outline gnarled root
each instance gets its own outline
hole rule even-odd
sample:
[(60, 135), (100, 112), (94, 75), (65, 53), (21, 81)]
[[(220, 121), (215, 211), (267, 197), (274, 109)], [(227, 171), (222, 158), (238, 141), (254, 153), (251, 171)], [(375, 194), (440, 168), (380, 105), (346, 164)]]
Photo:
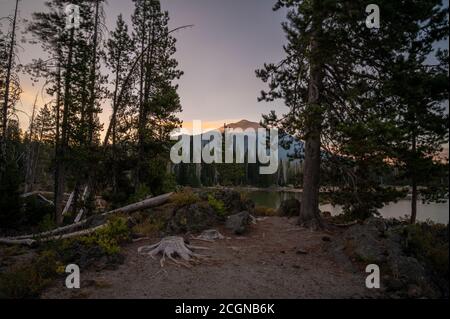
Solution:
[[(156, 244), (149, 246), (140, 247), (138, 250), (138, 253), (144, 255), (150, 255), (154, 260), (156, 256), (160, 254), (162, 255), (162, 259), (160, 261), (161, 267), (164, 267), (165, 262), (167, 257), (171, 261), (178, 265), (184, 266), (190, 268), (192, 264), (198, 263), (201, 260), (206, 258), (206, 256), (200, 255), (193, 252), (192, 250), (208, 250), (208, 248), (202, 247), (187, 245), (182, 237), (166, 237)], [(182, 260), (177, 260), (176, 257), (178, 257)]]
[(198, 240), (210, 242), (214, 242), (216, 240), (222, 240), (226, 238), (218, 231), (214, 229), (210, 229), (212, 230), (207, 230), (203, 232), (200, 236), (196, 237), (193, 237), (194, 240)]

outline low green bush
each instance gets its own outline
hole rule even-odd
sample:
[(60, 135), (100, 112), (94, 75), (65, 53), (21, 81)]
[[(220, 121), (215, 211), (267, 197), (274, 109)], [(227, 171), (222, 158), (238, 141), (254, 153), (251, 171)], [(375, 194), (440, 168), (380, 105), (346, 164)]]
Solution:
[(111, 255), (120, 254), (120, 244), (125, 242), (129, 240), (131, 235), (131, 230), (129, 229), (127, 219), (122, 217), (115, 217), (108, 221), (107, 226), (97, 231), (93, 234), (80, 239), (80, 242), (85, 244), (89, 246), (99, 246), (106, 254)]
[(208, 195), (208, 203), (215, 211), (220, 217), (224, 217), (226, 214), (226, 210), (225, 205), (223, 201), (217, 199), (211, 195)]
[(200, 197), (196, 194), (190, 189), (186, 188), (186, 189), (176, 193), (172, 196), (171, 201), (178, 207), (182, 207), (191, 205), (200, 202)]
[(38, 298), (40, 294), (51, 282), (55, 278), (56, 278), (61, 269), (62, 265), (58, 260), (55, 251), (44, 251), (31, 262), (14, 268), (4, 273), (0, 274), (0, 299), (33, 299)]
[(448, 278), (449, 274), (449, 226), (439, 224), (435, 224), (431, 222), (426, 222), (407, 226), (404, 231), (405, 241), (405, 249), (407, 253), (424, 262), (429, 265), (435, 274), (441, 278)]

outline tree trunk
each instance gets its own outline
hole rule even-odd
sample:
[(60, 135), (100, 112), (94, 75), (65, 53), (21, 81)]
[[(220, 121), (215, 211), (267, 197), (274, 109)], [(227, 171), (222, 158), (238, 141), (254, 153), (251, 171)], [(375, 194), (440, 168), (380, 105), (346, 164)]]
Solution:
[(63, 196), (65, 189), (65, 176), (66, 172), (65, 163), (66, 150), (68, 145), (69, 133), (69, 114), (71, 99), (71, 81), (72, 65), (74, 42), (74, 29), (71, 29), (70, 40), (68, 56), (66, 68), (64, 95), (64, 108), (62, 116), (63, 120), (61, 131), (61, 143), (56, 161), (57, 163), (57, 184), (55, 196), (55, 207), (56, 221), (59, 226), (63, 223), (63, 218), (62, 214), (63, 208)]
[[(412, 176), (411, 181), (412, 190), (411, 209), (411, 224), (415, 224), (416, 223), (417, 215), (417, 201), (418, 197), (417, 180), (415, 173), (415, 163), (412, 163), (411, 176)], [(413, 132), (412, 141), (412, 150), (414, 158), (415, 159), (416, 158), (417, 146), (417, 140), (415, 132)]]
[(411, 210), (411, 224), (415, 224), (417, 219), (417, 206), (418, 194), (416, 178), (414, 176), (412, 179), (412, 191)]
[(7, 71), (5, 83), (5, 92), (3, 109), (2, 124), (2, 130), (3, 128), (2, 137), (2, 141), (3, 145), (6, 145), (7, 135), (8, 113), (8, 109), (10, 89), (11, 76), (13, 64), (14, 54), (15, 42), (16, 30), (18, 7), (19, 0), (16, 0), (15, 12), (14, 14), (12, 30), (8, 59)]
[[(62, 56), (60, 52), (58, 56), (57, 81), (56, 113), (55, 144), (55, 150), (54, 154), (56, 163), (55, 162), (54, 181), (54, 193), (55, 213), (54, 220), (56, 221), (59, 210), (58, 209), (59, 181), (60, 171), (59, 173), (60, 167), (58, 163), (58, 158), (60, 154), (60, 124), (61, 108), (60, 110), (61, 104), (61, 64)], [(59, 209), (62, 209), (62, 200), (59, 204), (60, 205)]]
[(88, 113), (88, 143), (91, 147), (93, 142), (94, 136), (94, 127), (95, 125), (94, 120), (95, 104), (96, 96), (95, 92), (96, 72), (97, 65), (98, 47), (98, 38), (99, 18), (100, 0), (96, 0), (95, 15), (94, 29), (93, 42), (93, 51), (91, 68), (90, 75), (90, 97)]
[(322, 20), (320, 16), (320, 0), (316, 0), (313, 5), (314, 6), (315, 14), (312, 27), (313, 31), (311, 42), (310, 77), (308, 91), (308, 102), (305, 121), (306, 125), (304, 174), (302, 202), (299, 221), (299, 225), (309, 228), (315, 229), (319, 229), (323, 228), (323, 223), (320, 216), (319, 209), (320, 176), (321, 158), (321, 139), (322, 113), (320, 105), (323, 76), (323, 67), (320, 56), (319, 36), (321, 28)]
[(27, 149), (26, 166), (25, 186), (24, 193), (28, 193), (33, 191), (34, 181), (34, 172), (35, 166), (34, 164), (36, 160), (36, 150), (38, 143), (34, 139), (35, 132), (34, 131), (34, 127), (37, 99), (37, 94), (35, 100), (33, 106), (31, 121), (29, 127), (29, 144)]

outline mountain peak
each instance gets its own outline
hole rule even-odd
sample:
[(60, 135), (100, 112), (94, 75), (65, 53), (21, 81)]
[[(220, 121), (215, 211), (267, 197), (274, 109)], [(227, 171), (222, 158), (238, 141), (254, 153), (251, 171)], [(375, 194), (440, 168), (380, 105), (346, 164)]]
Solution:
[[(231, 129), (243, 129), (241, 130), (252, 129), (257, 130), (261, 127), (259, 123), (243, 119), (244, 120), (242, 120), (238, 122), (229, 124), (227, 123), (224, 124), (225, 127)], [(224, 127), (220, 128), (221, 132), (224, 132)]]

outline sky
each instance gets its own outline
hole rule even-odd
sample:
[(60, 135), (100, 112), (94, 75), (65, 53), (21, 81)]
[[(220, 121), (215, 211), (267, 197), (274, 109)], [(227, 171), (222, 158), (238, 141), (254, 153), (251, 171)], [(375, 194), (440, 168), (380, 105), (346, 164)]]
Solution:
[[(261, 118), (261, 114), (266, 113), (273, 109), (282, 110), (282, 103), (272, 104), (257, 101), (260, 91), (265, 89), (265, 84), (255, 76), (255, 70), (263, 66), (264, 62), (277, 62), (283, 58), (284, 35), (280, 25), (284, 17), (283, 12), (274, 12), (272, 8), (275, 0), (161, 0), (162, 7), (169, 12), (171, 29), (181, 26), (193, 24), (193, 28), (185, 29), (173, 34), (177, 39), (177, 51), (176, 55), (180, 68), (185, 74), (178, 83), (183, 111), (179, 117), (186, 122), (202, 119), (205, 129), (221, 127), (225, 122), (229, 123), (244, 119), (258, 122)], [(114, 29), (116, 18), (121, 12), (129, 22), (134, 6), (131, 0), (108, 0), (105, 6), (107, 30)], [(35, 96), (42, 88), (38, 85), (33, 88), (28, 76), (22, 76), (21, 80), (24, 91), (18, 108), (30, 115)], [(30, 19), (32, 12), (44, 10), (44, 0), (20, 0), (20, 18)], [(42, 54), (39, 45), (21, 44), (18, 53), (21, 63), (26, 63)], [(15, 0), (0, 0), (0, 18), (13, 13)], [(107, 122), (112, 111), (107, 103), (100, 118), (103, 123)], [(20, 117), (22, 127), (27, 127), (29, 121), (27, 116), (21, 112)], [(41, 106), (46, 102), (39, 96), (37, 105)]]
[[(262, 115), (274, 109), (279, 113), (286, 111), (282, 101), (272, 103), (256, 102), (261, 90), (266, 89), (266, 85), (255, 76), (255, 70), (270, 62), (277, 62), (283, 59), (283, 46), (285, 39), (281, 26), (286, 12), (271, 10), (276, 0), (161, 0), (163, 9), (169, 11), (171, 29), (181, 26), (194, 24), (193, 28), (181, 30), (173, 34), (177, 39), (177, 51), (176, 55), (180, 68), (185, 74), (178, 83), (183, 111), (179, 116), (185, 123), (185, 127), (189, 128), (193, 120), (202, 120), (205, 130), (222, 127), (224, 123), (232, 123), (244, 119), (259, 122)], [(28, 126), (29, 118), (26, 114), (30, 115), (36, 94), (40, 94), (42, 84), (33, 87), (28, 75), (22, 75), (21, 82), (24, 92), (21, 97), (21, 102), (18, 107), (24, 113), (20, 113), (21, 124), (24, 129)], [(132, 0), (107, 0), (105, 7), (107, 32), (114, 29), (116, 17), (121, 13), (129, 23), (134, 7)], [(18, 54), (21, 63), (31, 62), (33, 58), (43, 56), (39, 44), (20, 43)], [(30, 19), (32, 12), (45, 10), (44, 0), (20, 0), (20, 18)], [(0, 18), (13, 13), (15, 0), (0, 0)], [(111, 114), (109, 103), (105, 102), (103, 112), (100, 116), (101, 122), (107, 123)], [(41, 108), (47, 101), (39, 95), (38, 104)], [(438, 46), (448, 48), (448, 40)], [(19, 26), (23, 32), (24, 26), (22, 22)], [(444, 5), (448, 5), (448, 0), (444, 0)]]

